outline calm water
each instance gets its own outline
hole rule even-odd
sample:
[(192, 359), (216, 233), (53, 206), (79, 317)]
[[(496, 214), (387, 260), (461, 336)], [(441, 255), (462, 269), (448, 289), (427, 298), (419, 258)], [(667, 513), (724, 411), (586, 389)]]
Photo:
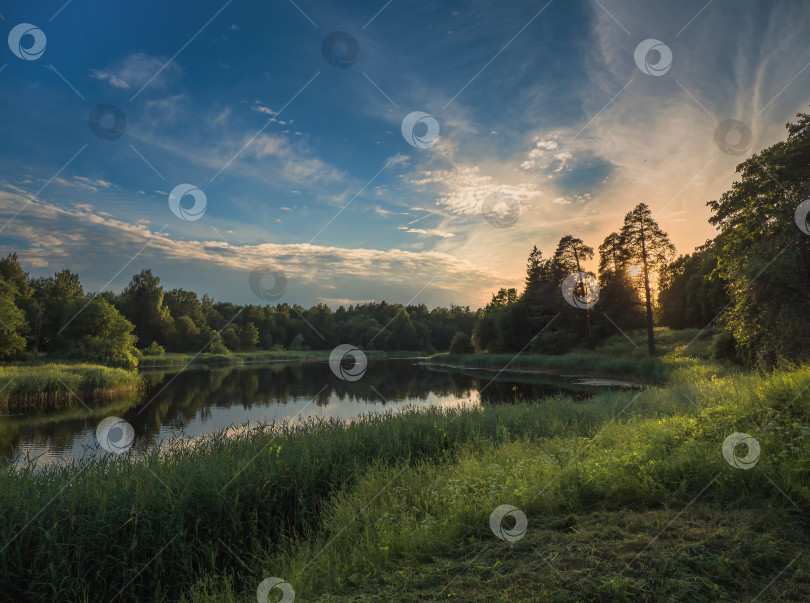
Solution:
[(148, 384), (146, 393), (128, 396), (87, 408), (81, 406), (59, 412), (6, 416), (0, 416), (0, 460), (35, 458), (38, 465), (106, 453), (98, 448), (95, 433), (97, 424), (107, 416), (121, 417), (133, 426), (135, 435), (134, 448), (141, 449), (178, 437), (196, 437), (220, 430), (275, 420), (299, 420), (309, 417), (351, 419), (367, 413), (396, 412), (406, 407), (447, 406), (509, 403), (517, 399), (535, 399), (563, 392), (584, 399), (599, 390), (598, 386), (579, 384), (576, 378), (552, 378), (540, 375), (504, 373), (493, 382), (496, 373), (428, 367), (417, 359), (370, 360), (364, 378), (355, 382), (342, 381), (332, 373), (327, 363), (281, 363), (241, 366), (188, 368), (184, 371), (153, 369), (141, 371)]

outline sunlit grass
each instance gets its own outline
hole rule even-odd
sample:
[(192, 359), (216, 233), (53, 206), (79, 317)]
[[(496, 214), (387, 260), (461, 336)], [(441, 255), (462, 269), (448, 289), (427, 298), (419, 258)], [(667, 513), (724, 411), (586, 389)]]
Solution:
[[(808, 431), (810, 368), (764, 376), (736, 374), (709, 364), (700, 368), (683, 359), (674, 361), (670, 385), (633, 392), (608, 392), (578, 404), (562, 396), (541, 402), (458, 410), (435, 410), (369, 417), (360, 423), (312, 422), (299, 426), (268, 426), (239, 433), (234, 438), (213, 435), (194, 448), (177, 446), (142, 457), (105, 457), (85, 465), (72, 464), (42, 471), (9, 470), (0, 475), (0, 542), (9, 544), (0, 553), (0, 592), (19, 597), (33, 596), (56, 579), (67, 599), (111, 598), (130, 580), (127, 597), (249, 600), (263, 577), (280, 575), (294, 585), (302, 600), (349, 598), (398, 586), (410, 601), (407, 580), (397, 569), (423, 567), (436, 574), (437, 586), (427, 588), (431, 599), (444, 585), (431, 561), (490, 543), (487, 522), (493, 507), (502, 503), (518, 506), (535, 522), (599, 512), (637, 511), (646, 513), (671, 505), (679, 510), (710, 483), (700, 502), (734, 510), (791, 507), (765, 476), (802, 507), (810, 501)], [(743, 430), (761, 441), (762, 457), (755, 468), (745, 472), (728, 466), (720, 451), (725, 436)], [(721, 555), (706, 558), (709, 573), (722, 565)], [(617, 576), (602, 574), (599, 589)]]
[(545, 355), (525, 353), (475, 354), (455, 355), (440, 353), (430, 357), (429, 362), (469, 368), (476, 368), (537, 371), (558, 374), (571, 374), (642, 381), (648, 383), (664, 383), (674, 370), (692, 366), (699, 370), (734, 370), (733, 367), (705, 361), (709, 359), (708, 347), (711, 340), (711, 332), (696, 329), (674, 330), (666, 328), (655, 328), (657, 355), (651, 358), (648, 353), (646, 331), (634, 331), (609, 337), (593, 349), (581, 347), (563, 355)]
[[(267, 571), (284, 576), (304, 593), (372, 592), (390, 580), (401, 563), (414, 568), (474, 537), (487, 543), (487, 519), (497, 505), (514, 504), (538, 524), (558, 517), (597, 510), (654, 509), (666, 504), (682, 508), (698, 493), (711, 484), (700, 500), (740, 508), (758, 505), (766, 497), (763, 508), (810, 504), (810, 425), (807, 421), (810, 396), (804, 389), (810, 384), (810, 368), (766, 377), (742, 376), (682, 382), (671, 388), (649, 390), (629, 400), (625, 412), (586, 437), (563, 429), (546, 438), (516, 437), (507, 442), (480, 442), (463, 446), (452, 463), (413, 462), (400, 465), (401, 475), (387, 488), (397, 469), (383, 466), (372, 467), (356, 487), (338, 493), (324, 512), (323, 532), (303, 545), (295, 544), (286, 554), (269, 561)], [(730, 467), (721, 454), (723, 440), (736, 430), (751, 434), (761, 443), (762, 457), (754, 470), (744, 471)], [(785, 497), (770, 485), (766, 475), (784, 491)]]

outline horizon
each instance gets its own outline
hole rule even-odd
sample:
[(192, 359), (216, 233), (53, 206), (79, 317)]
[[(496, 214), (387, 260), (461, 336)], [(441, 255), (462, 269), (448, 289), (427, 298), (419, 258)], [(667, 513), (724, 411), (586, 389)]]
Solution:
[[(17, 55), (10, 39), (0, 60), (4, 171), (0, 192), (2, 255), (15, 251), (34, 278), (67, 268), (79, 274), (86, 291), (123, 289), (135, 273), (150, 267), (165, 289), (181, 288), (237, 304), (265, 305), (249, 287), (249, 274), (271, 263), (287, 275), (286, 295), (274, 303), (338, 306), (374, 302), (481, 308), (500, 287), (521, 289), (529, 250), (535, 245), (549, 258), (561, 236), (572, 234), (596, 249), (635, 204), (645, 202), (682, 255), (715, 236), (706, 202), (719, 197), (736, 179), (735, 167), (744, 159), (786, 137), (783, 125), (808, 108), (810, 51), (802, 37), (810, 6), (785, 0), (744, 10), (720, 2), (652, 3), (640, 9), (603, 2), (517, 4), (509, 10), (476, 1), (445, 9), (426, 2), (335, 5), (314, 2), (251, 7), (230, 2), (184, 2), (161, 8), (166, 17), (156, 21), (143, 4), (107, 7), (101, 16), (88, 4), (58, 1), (3, 9), (1, 24), (9, 36), (19, 24), (31, 24), (42, 31), (44, 50), (40, 56)], [(129, 25), (110, 30), (110, 21)]]

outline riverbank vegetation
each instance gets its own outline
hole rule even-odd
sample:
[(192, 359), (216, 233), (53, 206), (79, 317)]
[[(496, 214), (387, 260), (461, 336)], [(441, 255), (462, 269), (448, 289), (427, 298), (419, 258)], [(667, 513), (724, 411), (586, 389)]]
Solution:
[(50, 363), (7, 366), (0, 366), (0, 407), (18, 411), (33, 407), (37, 409), (53, 409), (74, 406), (137, 391), (143, 385), (140, 378), (135, 372), (98, 365), (80, 363), (72, 364), (58, 364)]
[[(204, 438), (195, 446), (175, 445), (137, 457), (126, 455), (34, 471), (5, 471), (0, 477), (0, 511), (2, 591), (23, 598), (50, 598), (44, 585), (59, 575), (60, 592), (75, 600), (111, 596), (202, 599), (236, 593), (240, 601), (248, 599), (265, 576), (284, 576), (304, 599), (350, 599), (386, 591), (395, 601), (445, 595), (457, 555), (492, 549), (484, 559), (501, 561), (515, 573), (516, 589), (529, 587), (517, 561), (529, 550), (497, 540), (487, 528), (488, 515), (500, 504), (514, 504), (530, 517), (529, 530), (556, 530), (560, 548), (577, 521), (605, 539), (593, 543), (597, 549), (618, 537), (624, 556), (609, 565), (615, 572), (595, 573), (573, 583), (580, 597), (665, 594), (680, 584), (688, 584), (695, 601), (746, 595), (763, 586), (790, 562), (793, 548), (807, 545), (807, 530), (790, 500), (800, 508), (810, 503), (807, 463), (810, 456), (810, 368), (759, 375), (743, 374), (697, 359), (681, 358), (666, 387), (604, 393), (580, 404), (562, 396), (542, 402), (369, 417), (361, 423), (310, 422), (303, 425), (267, 426)], [(630, 557), (653, 545), (656, 534), (699, 493), (702, 516), (684, 515), (694, 533), (711, 533), (712, 546), (689, 541), (681, 546), (664, 537), (665, 564), (652, 574), (642, 572)], [(757, 438), (763, 454), (749, 472), (731, 467), (722, 457), (723, 440), (737, 430)], [(502, 594), (503, 580), (487, 586), (471, 579), (496, 570), (474, 566), (450, 592)], [(793, 541), (729, 560), (725, 547), (748, 546), (778, 536), (787, 524), (794, 530)], [(750, 522), (726, 531), (710, 527), (705, 517), (722, 508)], [(570, 556), (544, 558), (563, 574), (576, 575), (578, 562)], [(550, 596), (571, 591), (556, 577), (543, 582)], [(755, 518), (766, 506), (782, 526)], [(780, 588), (794, 580), (800, 564), (784, 575)], [(620, 514), (627, 534), (610, 527)], [(677, 563), (678, 574), (668, 575), (665, 563)], [(422, 565), (425, 579), (408, 576)], [(41, 546), (44, 532), (53, 546)], [(733, 539), (743, 533), (747, 546)]]
[(608, 337), (592, 349), (582, 345), (563, 355), (525, 353), (518, 355), (508, 353), (496, 354), (464, 354), (440, 353), (430, 356), (425, 362), (429, 365), (462, 367), (469, 369), (485, 369), (491, 371), (521, 371), (633, 380), (649, 383), (663, 383), (678, 365), (677, 360), (683, 358), (710, 360), (712, 354), (710, 348), (715, 332), (711, 329), (688, 329), (676, 330), (660, 327), (654, 330), (658, 353), (653, 358), (647, 354), (647, 333), (643, 330), (632, 331)]

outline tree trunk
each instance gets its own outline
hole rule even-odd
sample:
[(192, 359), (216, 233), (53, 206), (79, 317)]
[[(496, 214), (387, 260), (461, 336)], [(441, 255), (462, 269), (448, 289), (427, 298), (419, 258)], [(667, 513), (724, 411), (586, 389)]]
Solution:
[(642, 222), (641, 230), (642, 258), (644, 276), (646, 315), (647, 321), (648, 351), (650, 356), (654, 356), (656, 352), (653, 327), (653, 321), (651, 301), (651, 293), (647, 258), (646, 253), (646, 246), (644, 232), (644, 227)]
[[(582, 278), (581, 276), (582, 272), (578, 255), (578, 254), (574, 245), (574, 252), (575, 258), (577, 265), (577, 270), (580, 274), (580, 287), (582, 287)], [(589, 340), (591, 336), (591, 328), (589, 316), (589, 310), (586, 306), (586, 317), (587, 333)]]

